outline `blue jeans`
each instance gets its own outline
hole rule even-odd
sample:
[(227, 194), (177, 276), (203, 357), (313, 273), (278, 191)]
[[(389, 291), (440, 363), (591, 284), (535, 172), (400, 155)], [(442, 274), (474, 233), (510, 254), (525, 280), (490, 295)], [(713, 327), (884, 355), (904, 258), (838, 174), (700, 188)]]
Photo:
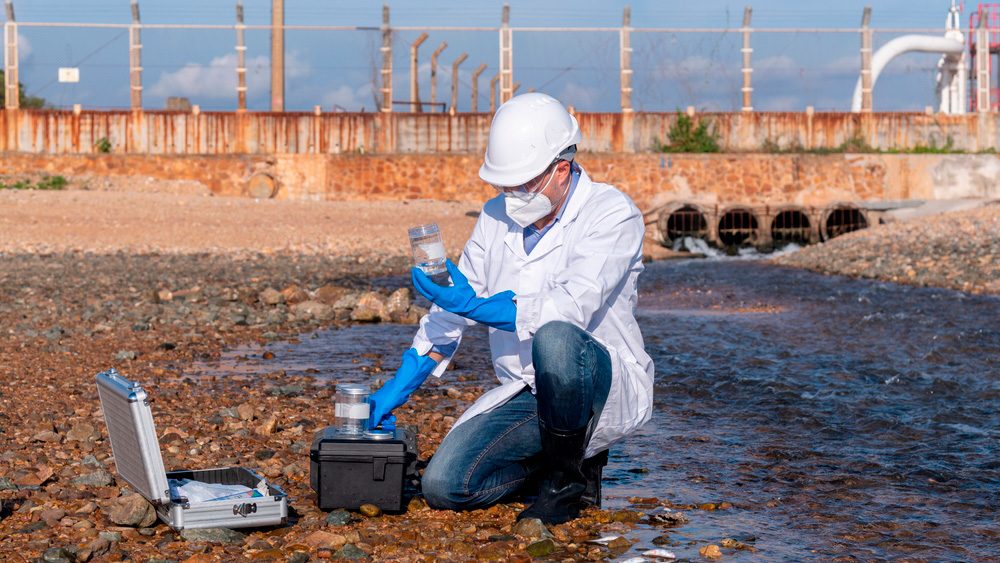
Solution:
[(540, 466), (538, 456), (541, 452), (539, 417), (551, 428), (564, 431), (575, 430), (586, 426), (592, 417), (596, 420), (604, 406), (610, 387), (612, 370), (610, 357), (606, 349), (586, 332), (568, 323), (556, 321), (542, 326), (533, 337), (532, 357), (536, 372), (536, 395), (532, 394), (527, 386), (511, 400), (489, 412), (474, 417), (451, 431), (431, 459), (422, 477), (422, 492), (429, 506), (438, 509), (466, 510), (486, 507), (517, 491)]

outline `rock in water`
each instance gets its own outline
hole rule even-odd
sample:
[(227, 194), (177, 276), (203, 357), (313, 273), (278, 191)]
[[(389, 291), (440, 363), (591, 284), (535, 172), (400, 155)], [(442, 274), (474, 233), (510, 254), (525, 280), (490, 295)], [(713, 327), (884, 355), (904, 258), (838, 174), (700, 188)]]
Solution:
[(553, 536), (541, 521), (540, 519), (534, 518), (527, 518), (517, 522), (513, 528), (512, 532), (517, 535), (528, 538), (551, 538)]
[(534, 557), (544, 557), (552, 554), (555, 550), (555, 544), (553, 540), (548, 538), (546, 538), (534, 542), (528, 545), (526, 549), (527, 552)]

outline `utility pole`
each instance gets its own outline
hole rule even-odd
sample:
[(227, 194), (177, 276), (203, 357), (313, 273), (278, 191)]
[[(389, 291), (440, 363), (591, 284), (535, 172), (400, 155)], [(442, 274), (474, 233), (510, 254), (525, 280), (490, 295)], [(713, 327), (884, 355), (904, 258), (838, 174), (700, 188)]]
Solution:
[(620, 79), (621, 93), (621, 108), (623, 113), (627, 113), (632, 112), (631, 99), (631, 76), (633, 72), (630, 63), (630, 57), (633, 50), (630, 46), (630, 6), (624, 6), (623, 23), (620, 33), (620, 61), (621, 75)]
[(866, 6), (863, 13), (862, 27), (861, 31), (862, 39), (861, 55), (862, 59), (861, 80), (862, 78), (862, 98), (861, 111), (870, 113), (873, 107), (871, 66), (872, 60), (872, 34), (869, 26), (871, 11), (871, 6)]
[(283, 112), (285, 107), (284, 90), (284, 0), (272, 0), (271, 52), (271, 112)]
[(502, 25), (500, 31), (500, 102), (501, 104), (510, 99), (513, 95), (512, 56), (512, 32), (509, 25), (510, 7), (506, 2), (503, 6), (502, 19)]
[(10, 111), (19, 109), (18, 52), (17, 45), (18, 33), (12, 0), (6, 0), (6, 10), (7, 20), (4, 25), (5, 35), (5, 108)]
[(743, 104), (742, 111), (753, 111), (751, 103), (751, 94), (753, 89), (751, 86), (751, 74), (753, 70), (751, 66), (751, 55), (753, 50), (750, 45), (750, 25), (752, 9), (750, 6), (746, 6), (744, 16), (742, 33), (743, 37), (743, 46), (741, 50), (743, 55), (743, 67), (742, 71), (743, 77), (743, 85), (742, 89), (743, 99)]
[(141, 55), (140, 18), (138, 0), (132, 0), (131, 7), (133, 22), (129, 29), (130, 41), (130, 74), (131, 96), (131, 107), (133, 111), (142, 110), (142, 76)]
[(392, 112), (393, 83), (392, 82), (392, 32), (389, 26), (389, 4), (383, 4), (383, 20), (381, 28), (382, 34), (382, 45), (380, 49), (382, 53), (381, 86), (382, 97), (380, 110), (387, 113)]
[(243, 5), (240, 1), (236, 3), (237, 25), (237, 42), (236, 49), (238, 58), (236, 71), (238, 76), (238, 84), (237, 88), (238, 98), (238, 106), (237, 111), (242, 112), (246, 112), (246, 74), (245, 55), (246, 51), (245, 40), (245, 29), (243, 13)]

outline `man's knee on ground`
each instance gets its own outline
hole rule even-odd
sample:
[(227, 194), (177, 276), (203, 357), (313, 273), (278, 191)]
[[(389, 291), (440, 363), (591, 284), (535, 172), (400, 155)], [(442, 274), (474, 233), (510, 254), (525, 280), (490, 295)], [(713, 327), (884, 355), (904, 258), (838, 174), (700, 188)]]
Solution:
[(441, 510), (446, 509), (457, 510), (462, 508), (460, 499), (465, 496), (461, 491), (457, 481), (440, 472), (434, 471), (433, 466), (428, 466), (421, 479), (421, 487), (424, 499), (430, 508)]

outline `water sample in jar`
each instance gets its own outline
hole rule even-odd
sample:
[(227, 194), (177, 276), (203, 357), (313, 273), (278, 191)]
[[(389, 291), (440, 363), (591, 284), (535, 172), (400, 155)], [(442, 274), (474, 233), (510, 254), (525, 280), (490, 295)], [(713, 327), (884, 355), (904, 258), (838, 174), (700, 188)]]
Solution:
[(361, 436), (368, 427), (368, 423), (370, 412), (370, 406), (369, 401), (370, 389), (368, 385), (358, 384), (343, 384), (336, 387), (335, 402), (335, 425), (341, 434)]
[(437, 285), (447, 285), (450, 279), (445, 265), (446, 255), (438, 224), (431, 223), (408, 229), (415, 265), (431, 278)]

